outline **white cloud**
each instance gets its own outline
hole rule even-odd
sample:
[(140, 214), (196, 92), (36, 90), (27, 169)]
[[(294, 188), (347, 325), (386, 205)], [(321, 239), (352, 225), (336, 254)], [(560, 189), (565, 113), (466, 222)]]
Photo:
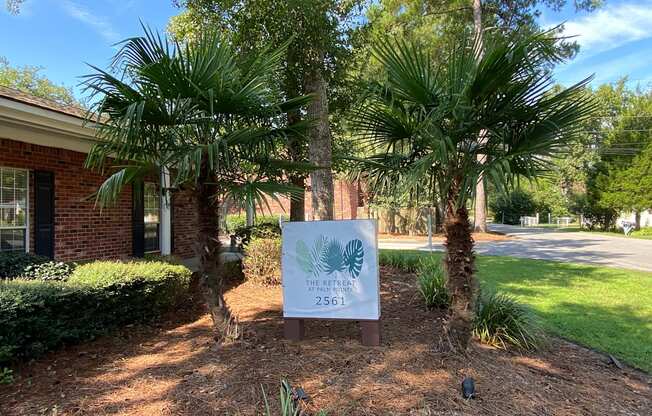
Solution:
[(114, 43), (120, 40), (120, 36), (114, 29), (110, 22), (104, 17), (95, 15), (89, 10), (80, 5), (68, 0), (60, 2), (63, 8), (69, 16), (81, 22), (90, 26), (108, 42)]
[(570, 20), (565, 23), (564, 36), (578, 36), (574, 39), (579, 43), (585, 56), (615, 48), (626, 43), (652, 37), (652, 1), (646, 0), (636, 4), (632, 3), (613, 5), (609, 5), (595, 12), (574, 20)]

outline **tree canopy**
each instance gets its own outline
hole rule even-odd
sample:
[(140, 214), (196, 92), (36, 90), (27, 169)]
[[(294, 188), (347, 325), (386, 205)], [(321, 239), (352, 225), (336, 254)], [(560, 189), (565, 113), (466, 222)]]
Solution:
[(42, 98), (49, 99), (61, 104), (66, 105), (83, 106), (76, 99), (71, 88), (56, 84), (51, 81), (40, 73), (44, 67), (32, 66), (15, 67), (10, 65), (8, 60), (4, 57), (0, 57), (0, 85), (19, 90)]

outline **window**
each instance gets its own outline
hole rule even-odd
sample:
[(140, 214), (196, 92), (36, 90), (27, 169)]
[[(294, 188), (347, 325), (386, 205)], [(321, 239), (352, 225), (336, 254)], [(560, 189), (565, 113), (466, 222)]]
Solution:
[(26, 251), (27, 247), (28, 213), (28, 171), (19, 169), (7, 168), (0, 167), (0, 251)]
[(149, 252), (158, 251), (160, 248), (159, 244), (160, 226), (160, 196), (156, 184), (152, 183), (145, 183), (143, 196), (144, 198), (143, 204), (144, 214), (144, 251)]

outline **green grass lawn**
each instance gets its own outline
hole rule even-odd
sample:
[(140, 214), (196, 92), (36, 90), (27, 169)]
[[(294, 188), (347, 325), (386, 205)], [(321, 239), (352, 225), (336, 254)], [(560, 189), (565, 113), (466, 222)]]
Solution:
[(652, 235), (641, 235), (631, 234), (628, 236), (622, 232), (612, 231), (596, 231), (580, 230), (581, 232), (585, 232), (587, 233), (603, 235), (615, 237), (634, 239), (652, 240)]
[[(479, 278), (483, 288), (511, 294), (532, 308), (541, 319), (544, 327), (552, 333), (604, 352), (610, 353), (636, 367), (652, 372), (652, 273), (614, 268), (497, 256), (478, 256), (477, 265)], [(388, 255), (393, 257), (398, 250), (381, 250), (381, 264)], [(428, 255), (424, 252), (408, 252), (408, 256)]]
[(578, 224), (570, 224), (569, 226), (559, 227), (555, 224), (540, 224), (534, 227), (525, 227), (528, 228), (542, 228), (552, 230), (556, 232), (582, 232), (601, 235), (624, 238), (637, 239), (652, 240), (652, 235), (647, 235), (634, 232), (627, 237), (622, 231), (602, 231), (598, 230), (590, 231), (584, 228), (580, 228)]

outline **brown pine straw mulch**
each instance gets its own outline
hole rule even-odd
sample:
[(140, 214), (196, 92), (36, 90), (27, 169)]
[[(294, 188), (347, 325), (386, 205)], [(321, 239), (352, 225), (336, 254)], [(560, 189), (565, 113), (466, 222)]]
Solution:
[[(179, 313), (160, 326), (135, 326), (88, 344), (67, 348), (16, 369), (19, 375), (13, 385), (0, 387), (0, 415), (246, 415), (263, 414), (261, 384), (266, 390), (272, 406), (277, 406), (279, 382), (284, 376), (294, 385), (301, 385), (312, 398), (306, 407), (309, 415), (323, 408), (331, 415), (652, 415), (652, 381), (649, 375), (629, 368), (619, 369), (602, 355), (562, 340), (553, 340), (548, 350), (524, 355), (474, 344), (467, 355), (445, 355), (434, 352), (431, 347), (441, 331), (441, 315), (424, 310), (416, 293), (413, 275), (382, 268), (383, 346), (374, 348), (362, 347), (356, 324), (345, 322), (308, 322), (306, 330), (307, 339), (298, 343), (282, 340), (281, 288), (264, 288), (245, 283), (229, 291), (226, 298), (240, 318), (245, 331), (244, 341), (220, 347), (215, 344), (208, 315), (194, 311)], [(465, 375), (476, 379), (478, 398), (469, 401), (461, 398), (460, 383)]]

